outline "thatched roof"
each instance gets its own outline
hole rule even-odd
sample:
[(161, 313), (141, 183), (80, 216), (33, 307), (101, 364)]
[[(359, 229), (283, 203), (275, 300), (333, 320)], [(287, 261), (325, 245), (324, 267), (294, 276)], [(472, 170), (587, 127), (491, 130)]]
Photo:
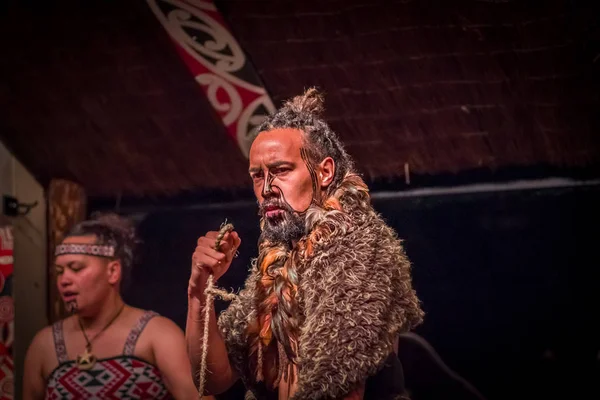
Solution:
[[(482, 168), (494, 170), (510, 167), (549, 165), (560, 168), (600, 165), (596, 118), (599, 102), (597, 42), (592, 42), (597, 13), (567, 1), (532, 2), (484, 1), (268, 1), (230, 0), (217, 2), (242, 47), (246, 50), (276, 104), (315, 85), (326, 92), (326, 116), (354, 156), (361, 171), (371, 179), (403, 177), (407, 164), (412, 174), (446, 174)], [(3, 56), (0, 65), (8, 81), (0, 86), (0, 134), (4, 143), (43, 181), (56, 176), (80, 181), (92, 195), (137, 194), (173, 194), (189, 190), (246, 187), (246, 162), (229, 138), (144, 1), (127, 2), (76, 2), (61, 6), (50, 6), (33, 16), (20, 8), (9, 8), (1, 23)]]
[(143, 1), (106, 2), (102, 1), (68, 1), (60, 4), (30, 7), (11, 7), (0, 23), (0, 38), (3, 54), (0, 60), (1, 75), (9, 78), (0, 85), (1, 100), (0, 121), (2, 140), (43, 183), (54, 177), (71, 179), (82, 184), (90, 195), (145, 194), (172, 194), (187, 190), (239, 185), (247, 179), (246, 164), (236, 145), (226, 135), (225, 130), (199, 87), (179, 57), (168, 36)]
[(236, 35), (249, 53), (277, 103), (311, 85), (317, 85), (326, 91), (329, 122), (340, 133), (365, 172), (372, 176), (393, 176), (402, 174), (406, 162), (414, 173), (456, 172), (481, 167), (525, 166), (546, 163), (559, 166), (584, 165), (600, 161), (596, 131), (591, 126), (592, 118), (598, 110), (598, 93), (590, 90), (597, 52), (585, 47), (591, 44), (588, 29), (598, 22), (582, 8), (575, 9), (564, 1), (533, 2), (433, 1), (310, 1), (306, 2), (250, 1), (224, 1), (225, 12)]

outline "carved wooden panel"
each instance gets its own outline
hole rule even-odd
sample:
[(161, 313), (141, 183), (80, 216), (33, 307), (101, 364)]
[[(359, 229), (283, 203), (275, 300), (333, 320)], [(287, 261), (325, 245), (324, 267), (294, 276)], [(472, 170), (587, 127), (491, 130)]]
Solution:
[(66, 316), (64, 305), (59, 295), (56, 285), (56, 277), (54, 269), (54, 250), (73, 226), (85, 219), (87, 202), (85, 191), (81, 186), (73, 182), (64, 180), (51, 180), (48, 192), (48, 225), (49, 277), (48, 281), (49, 285), (49, 320), (52, 323)]

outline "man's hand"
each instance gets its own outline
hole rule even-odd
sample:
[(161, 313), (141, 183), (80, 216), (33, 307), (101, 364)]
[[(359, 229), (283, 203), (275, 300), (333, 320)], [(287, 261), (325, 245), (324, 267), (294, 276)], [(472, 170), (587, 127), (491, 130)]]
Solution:
[(241, 243), (241, 240), (235, 231), (226, 233), (220, 243), (219, 251), (215, 250), (216, 240), (219, 232), (215, 231), (211, 231), (198, 239), (196, 248), (192, 258), (192, 266), (191, 275), (188, 288), (188, 296), (193, 298), (202, 299), (208, 277), (212, 272), (215, 281), (221, 277), (228, 269)]

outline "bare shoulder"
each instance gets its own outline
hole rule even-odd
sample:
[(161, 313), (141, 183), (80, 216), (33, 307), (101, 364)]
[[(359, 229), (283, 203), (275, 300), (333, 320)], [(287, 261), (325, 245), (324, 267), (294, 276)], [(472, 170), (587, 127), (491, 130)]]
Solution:
[(54, 348), (53, 330), (51, 325), (45, 327), (38, 331), (32, 340), (29, 346), (29, 351), (34, 352), (38, 354), (43, 351), (49, 348)]
[(145, 313), (149, 312), (149, 310), (147, 310), (127, 305), (128, 313), (130, 314), (130, 318), (131, 318), (135, 320), (139, 320)]
[(144, 309), (130, 306), (129, 307), (131, 311), (131, 314), (135, 320), (138, 320), (144, 316), (149, 315), (150, 317), (147, 323), (147, 326), (161, 326), (165, 324), (172, 324), (178, 326), (168, 318), (161, 315), (151, 310)]
[(51, 325), (45, 327), (36, 333), (28, 347), (25, 359), (25, 370), (30, 374), (36, 374), (38, 373), (46, 377), (50, 371), (58, 364), (55, 347), (52, 327)]
[(148, 322), (148, 326), (151, 330), (159, 335), (172, 334), (179, 334), (183, 335), (183, 330), (173, 321), (167, 317), (158, 315), (154, 317)]
[[(154, 343), (160, 342), (167, 338), (171, 338), (181, 336), (183, 339), (183, 331), (177, 324), (167, 317), (159, 315), (153, 315), (147, 322), (145, 328), (142, 333), (142, 339), (149, 340)], [(144, 314), (149, 312), (148, 310), (138, 309), (134, 309), (135, 313), (139, 315), (137, 319), (141, 318)]]
[(180, 346), (182, 350), (185, 349), (185, 338), (182, 329), (169, 318), (162, 316), (155, 316), (149, 321), (145, 330), (144, 329), (146, 336), (144, 340), (144, 344), (149, 345), (152, 350), (153, 357), (159, 357), (160, 354), (169, 354), (174, 357), (172, 351)]

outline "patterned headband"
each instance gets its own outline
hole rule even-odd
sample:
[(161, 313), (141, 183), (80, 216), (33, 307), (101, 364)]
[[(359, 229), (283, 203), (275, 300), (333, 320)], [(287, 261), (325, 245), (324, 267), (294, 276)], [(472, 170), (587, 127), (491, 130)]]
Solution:
[(55, 256), (67, 254), (80, 254), (103, 257), (113, 257), (115, 253), (115, 248), (112, 246), (89, 244), (82, 244), (71, 243), (67, 244), (61, 244), (56, 247), (55, 252)]

